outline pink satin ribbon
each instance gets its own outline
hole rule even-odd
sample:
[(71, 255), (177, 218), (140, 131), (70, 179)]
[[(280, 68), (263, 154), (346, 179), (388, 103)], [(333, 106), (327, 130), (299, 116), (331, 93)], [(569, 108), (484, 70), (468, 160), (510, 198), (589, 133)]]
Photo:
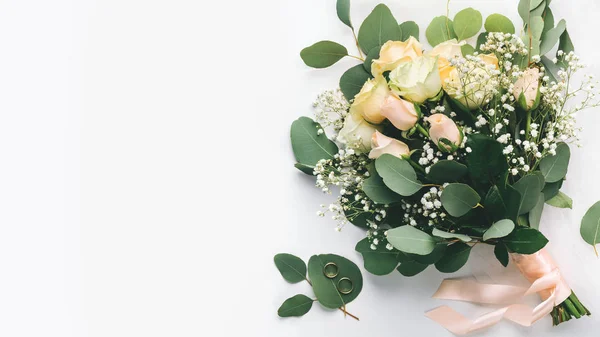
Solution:
[[(474, 320), (469, 319), (447, 306), (442, 306), (427, 312), (426, 316), (435, 321), (451, 332), (457, 335), (462, 335), (494, 325), (503, 319), (507, 319), (523, 326), (529, 326), (552, 311), (555, 306), (561, 303), (570, 296), (571, 290), (561, 275), (558, 268), (547, 251), (543, 249), (532, 255), (511, 254), (513, 260), (521, 272), (532, 284), (530, 288), (525, 288), (506, 285), (484, 284), (468, 279), (448, 279), (443, 281), (433, 298), (439, 299), (463, 301), (486, 304), (510, 304), (502, 308), (481, 316)], [(520, 301), (523, 297), (537, 292), (542, 299), (542, 303), (533, 308), (523, 304), (512, 304)]]

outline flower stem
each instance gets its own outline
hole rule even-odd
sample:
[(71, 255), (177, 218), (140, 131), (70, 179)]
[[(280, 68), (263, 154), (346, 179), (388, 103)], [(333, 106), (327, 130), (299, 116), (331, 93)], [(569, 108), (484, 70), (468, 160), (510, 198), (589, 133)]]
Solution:
[(418, 131), (427, 138), (431, 137), (429, 135), (429, 134), (425, 128), (419, 124), (416, 124), (415, 126), (417, 130)]

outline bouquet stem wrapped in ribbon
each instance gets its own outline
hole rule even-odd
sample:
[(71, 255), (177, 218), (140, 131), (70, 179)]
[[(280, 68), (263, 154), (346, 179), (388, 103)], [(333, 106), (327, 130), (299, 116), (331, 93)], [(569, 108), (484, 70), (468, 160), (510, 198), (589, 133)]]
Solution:
[[(522, 274), (533, 284), (527, 289), (513, 286), (478, 283), (472, 280), (445, 280), (433, 297), (438, 299), (455, 300), (486, 304), (510, 304), (471, 321), (447, 306), (439, 307), (427, 313), (427, 316), (455, 334), (462, 335), (494, 325), (503, 319), (507, 319), (523, 326), (528, 326), (551, 313), (554, 325), (572, 319), (591, 314), (582, 304), (561, 275), (559, 270), (546, 249), (542, 249), (538, 252), (530, 255), (516, 254), (510, 254)], [(534, 308), (518, 303), (523, 296), (538, 293), (543, 302)]]
[[(492, 246), (498, 262), (506, 266), (512, 261), (532, 284), (529, 289), (500, 285), (479, 284), (468, 280), (445, 280), (436, 294), (436, 298), (509, 305), (471, 321), (448, 307), (439, 307), (426, 315), (458, 335), (493, 325), (503, 318), (528, 326), (550, 313), (554, 325), (590, 314), (571, 290), (545, 248), (548, 240), (538, 229), (545, 205), (571, 209), (573, 200), (561, 191), (570, 160), (570, 145), (578, 143), (577, 112), (599, 106), (596, 81), (588, 73), (579, 81), (575, 75), (582, 69), (564, 20), (557, 21), (546, 0), (521, 0), (518, 10), (524, 22), (517, 30), (511, 20), (500, 14), (491, 15), (484, 21), (480, 12), (472, 8), (462, 9), (453, 18), (442, 16), (435, 17), (424, 33), (431, 48), (422, 45), (419, 26), (413, 21), (399, 22), (387, 6), (379, 4), (355, 32), (348, 0), (337, 0), (337, 13), (340, 20), (353, 31), (359, 55), (350, 55), (346, 47), (331, 41), (322, 41), (302, 50), (301, 57), (309, 67), (325, 68), (348, 56), (360, 62), (342, 74), (339, 90), (326, 91), (315, 101), (316, 119), (301, 117), (291, 125), (291, 139), (298, 170), (316, 177), (316, 186), (326, 193), (339, 190), (337, 201), (330, 205), (323, 205), (318, 215), (330, 214), (340, 230), (349, 223), (365, 229), (367, 236), (356, 245), (356, 250), (362, 254), (366, 271), (382, 276), (397, 271), (408, 278), (414, 276), (431, 266), (443, 273), (455, 273), (467, 263), (473, 245), (484, 244)], [(593, 245), (599, 240), (600, 208), (600, 204), (588, 212), (581, 228), (584, 239)], [(538, 292), (543, 302), (533, 309), (518, 303), (521, 297)]]

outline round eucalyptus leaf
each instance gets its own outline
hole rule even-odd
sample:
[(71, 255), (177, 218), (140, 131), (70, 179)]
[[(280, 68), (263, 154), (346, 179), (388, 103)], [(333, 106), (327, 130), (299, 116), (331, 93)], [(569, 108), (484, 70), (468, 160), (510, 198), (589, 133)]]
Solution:
[(568, 145), (564, 143), (559, 143), (556, 149), (556, 155), (552, 156), (548, 156), (543, 158), (540, 163), (540, 170), (543, 174), (546, 181), (550, 183), (556, 182), (562, 180), (566, 176), (570, 159), (570, 150)]
[(420, 33), (419, 27), (417, 23), (413, 21), (407, 21), (400, 24), (400, 28), (402, 33), (402, 41), (407, 41), (411, 36), (418, 40), (419, 40), (419, 31)]
[(412, 226), (404, 225), (387, 231), (387, 240), (392, 246), (402, 252), (420, 255), (427, 255), (433, 252), (436, 245), (435, 239), (430, 235)]
[(558, 50), (563, 51), (565, 55), (569, 54), (571, 52), (575, 49), (567, 29), (565, 30), (560, 39), (559, 46)]
[(540, 178), (534, 174), (530, 174), (523, 177), (512, 186), (521, 194), (521, 198), (519, 208), (519, 214), (525, 214), (531, 211), (536, 205), (538, 201), (539, 194), (543, 189), (544, 185), (540, 184)]
[(438, 237), (448, 239), (457, 239), (463, 242), (468, 242), (472, 241), (472, 238), (467, 235), (455, 233), (451, 233), (439, 230), (440, 229), (434, 228), (432, 232), (432, 235)]
[(550, 200), (551, 199), (557, 195), (562, 187), (564, 180), (559, 180), (558, 182), (552, 183), (546, 183), (544, 188), (542, 192), (543, 192), (546, 201)]
[(406, 254), (409, 260), (417, 262), (421, 264), (430, 265), (434, 264), (441, 259), (444, 255), (448, 246), (447, 243), (437, 243), (436, 244), (432, 252), (426, 255)]
[(318, 130), (322, 129), (320, 124), (307, 117), (301, 117), (293, 122), (291, 128), (291, 136), (292, 148), (297, 161), (304, 167), (314, 167), (320, 159), (332, 159), (338, 151), (338, 147), (335, 143), (328, 139), (324, 132), (319, 134)]
[(504, 219), (494, 223), (483, 235), (483, 241), (487, 241), (491, 239), (500, 238), (507, 236), (514, 230), (515, 226), (514, 222), (508, 219)]
[(545, 202), (549, 205), (559, 208), (567, 208), (572, 209), (573, 205), (573, 200), (567, 195), (562, 192), (559, 191), (556, 196), (555, 196), (547, 201)]
[(461, 52), (464, 57), (468, 56), (469, 55), (473, 55), (476, 51), (474, 47), (469, 44), (463, 44), (465, 45), (461, 46)]
[(299, 317), (304, 315), (309, 312), (312, 307), (314, 301), (310, 298), (302, 294), (298, 294), (286, 300), (281, 306), (278, 310), (278, 315), (281, 317)]
[(302, 259), (290, 254), (283, 253), (275, 255), (274, 260), (276, 266), (279, 271), (285, 280), (291, 283), (297, 283), (305, 280), (306, 278), (307, 269), (306, 265)]
[(459, 41), (467, 39), (476, 35), (481, 29), (483, 21), (482, 16), (480, 12), (472, 8), (467, 8), (457, 13), (454, 19), (454, 30)]
[(359, 44), (362, 50), (367, 53), (377, 46), (381, 46), (388, 41), (401, 41), (402, 35), (398, 23), (387, 6), (383, 4), (378, 4), (371, 13), (363, 22), (359, 30), (358, 39)]
[(348, 55), (347, 49), (343, 46), (335, 42), (329, 41), (320, 41), (302, 50), (300, 55), (305, 64), (310, 67), (317, 68), (326, 68), (338, 62), (339, 60)]
[(468, 260), (471, 250), (471, 246), (461, 242), (457, 242), (448, 247), (445, 254), (435, 265), (436, 269), (441, 272), (446, 273), (452, 273), (457, 271), (465, 265)]
[(426, 30), (426, 36), (428, 41), (430, 45), (434, 47), (441, 43), (452, 39), (457, 38), (452, 20), (445, 16), (439, 16), (434, 18)]
[[(327, 308), (333, 309), (341, 307), (353, 301), (361, 292), (363, 285), (363, 279), (359, 268), (352, 261), (340, 256), (332, 254), (313, 255), (308, 262), (308, 274), (312, 284), (313, 290), (319, 302)], [(349, 278), (352, 283), (353, 289), (349, 294), (341, 294), (338, 289), (338, 282), (345, 277)], [(325, 276), (323, 271), (326, 264), (331, 262), (337, 265), (339, 273), (335, 278), (330, 279)]]
[(486, 19), (485, 24), (485, 28), (487, 32), (499, 32), (513, 34), (515, 33), (515, 27), (511, 20), (505, 16), (500, 14), (492, 14)]
[(382, 179), (376, 171), (372, 175), (363, 182), (362, 188), (366, 195), (373, 201), (378, 204), (386, 204), (384, 205), (395, 203), (401, 201), (403, 197), (393, 191), (387, 187)]
[(511, 252), (522, 254), (533, 254), (545, 247), (549, 240), (540, 232), (537, 229), (525, 227), (519, 227), (508, 236), (502, 239), (502, 241)]
[(384, 154), (376, 160), (376, 168), (377, 172), (382, 178), (386, 186), (393, 191), (403, 196), (410, 196), (414, 194), (423, 187), (421, 183), (417, 178), (414, 168), (406, 161), (394, 156), (388, 154)]
[[(587, 211), (582, 220), (581, 225), (580, 232), (583, 239), (589, 244), (593, 246), (596, 252), (596, 245), (596, 244), (600, 242), (600, 202), (597, 202)], [(597, 251), (596, 254), (598, 255)]]
[(352, 29), (353, 29), (353, 27), (350, 16), (350, 0), (337, 0), (336, 7), (337, 15), (340, 20), (341, 21), (346, 25)]
[(339, 85), (342, 92), (348, 101), (352, 101), (354, 98), (360, 91), (364, 85), (371, 77), (370, 73), (366, 71), (363, 65), (359, 64), (351, 68), (344, 73), (340, 79)]
[(430, 171), (427, 175), (427, 179), (433, 182), (438, 183), (455, 182), (459, 180), (465, 176), (468, 172), (468, 168), (464, 165), (452, 160), (441, 160), (436, 163), (430, 167)]
[(414, 261), (408, 261), (400, 264), (397, 269), (403, 276), (410, 277), (416, 276), (418, 274), (422, 272), (429, 266), (428, 264), (424, 264)]
[(371, 249), (371, 244), (367, 238), (366, 238), (357, 243), (355, 250), (363, 255), (365, 269), (370, 273), (376, 275), (386, 275), (391, 273), (398, 266), (399, 260), (399, 255), (403, 253), (396, 250), (389, 250), (383, 245), (378, 245), (375, 250)]
[(472, 209), (478, 205), (481, 199), (477, 192), (468, 185), (455, 183), (447, 185), (444, 189), (441, 196), (441, 202), (444, 208), (452, 217), (460, 217), (468, 213)]

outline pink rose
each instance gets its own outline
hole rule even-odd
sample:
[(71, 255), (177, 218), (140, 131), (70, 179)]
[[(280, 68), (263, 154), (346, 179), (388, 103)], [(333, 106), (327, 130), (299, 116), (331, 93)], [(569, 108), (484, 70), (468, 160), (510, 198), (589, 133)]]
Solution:
[(402, 155), (407, 155), (411, 152), (406, 144), (396, 139), (388, 137), (382, 134), (378, 130), (373, 134), (372, 141), (372, 149), (369, 154), (369, 158), (374, 159), (379, 157), (384, 154), (389, 154), (401, 158)]
[(404, 100), (393, 94), (390, 94), (386, 99), (382, 107), (381, 115), (388, 119), (396, 128), (403, 131), (407, 131), (414, 127), (418, 119), (418, 115), (413, 103)]
[[(446, 139), (456, 146), (460, 145), (462, 141), (462, 135), (460, 131), (454, 121), (445, 115), (440, 113), (438, 113), (428, 117), (428, 121), (429, 121), (431, 125), (429, 131), (429, 135), (433, 142), (439, 146), (439, 142), (442, 138)], [(441, 145), (445, 145), (443, 142)]]

